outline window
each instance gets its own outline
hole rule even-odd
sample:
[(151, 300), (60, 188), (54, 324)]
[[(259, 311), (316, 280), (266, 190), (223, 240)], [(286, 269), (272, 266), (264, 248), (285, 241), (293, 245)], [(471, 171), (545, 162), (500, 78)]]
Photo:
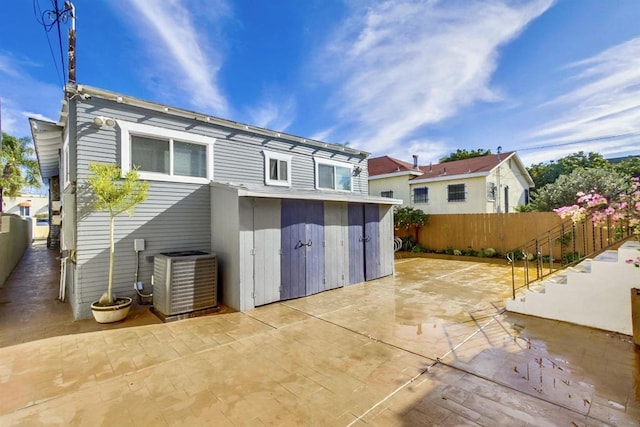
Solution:
[(265, 185), (271, 185), (284, 186), (291, 187), (291, 162), (292, 156), (290, 155), (262, 150), (265, 157)]
[(20, 212), (20, 216), (25, 217), (31, 216), (30, 215), (30, 207), (28, 206), (20, 206), (19, 208)]
[(529, 189), (525, 189), (524, 192), (524, 204), (527, 205), (530, 203), (530, 191)]
[(314, 158), (316, 165), (316, 188), (321, 189), (327, 189), (343, 191), (351, 191), (352, 187), (352, 175), (353, 165), (343, 162)]
[(452, 185), (447, 185), (448, 195), (448, 202), (461, 202), (466, 200), (465, 184), (456, 184)]
[(488, 182), (487, 185), (487, 200), (490, 201), (495, 201), (496, 199), (496, 195), (497, 189), (496, 184), (492, 182)]
[(414, 188), (413, 191), (414, 202), (415, 204), (424, 203), (428, 203), (428, 187), (423, 187), (419, 188)]
[(391, 190), (387, 191), (382, 191), (381, 193), (381, 197), (389, 198), (393, 198), (394, 196), (394, 192)]
[(133, 167), (138, 167), (140, 178), (144, 179), (193, 183), (207, 183), (213, 179), (213, 145), (216, 139), (196, 134), (129, 122), (117, 121), (121, 131), (122, 148), (121, 153), (121, 164), (123, 176)]

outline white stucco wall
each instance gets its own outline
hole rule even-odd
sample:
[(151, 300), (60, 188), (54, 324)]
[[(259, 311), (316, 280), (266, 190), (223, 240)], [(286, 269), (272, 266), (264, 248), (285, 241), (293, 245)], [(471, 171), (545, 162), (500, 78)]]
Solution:
[(30, 209), (29, 216), (33, 218), (38, 214), (48, 214), (48, 196), (44, 195), (25, 195), (18, 197), (9, 197), (5, 196), (3, 199), (3, 212), (20, 215), (20, 209), (19, 204), (26, 202), (30, 203)]
[[(414, 204), (415, 207), (421, 209), (427, 213), (447, 214), (460, 213), (483, 213), (487, 212), (486, 192), (485, 177), (479, 177), (462, 179), (454, 177), (450, 180), (442, 180), (411, 184), (410, 189), (412, 193), (414, 188), (428, 187), (429, 199), (427, 204)], [(448, 202), (448, 185), (465, 184), (466, 199), (463, 201)]]
[[(418, 179), (410, 182), (409, 191), (411, 195), (414, 188), (429, 187), (429, 203), (413, 203), (414, 206), (428, 213), (441, 214), (486, 213), (505, 213), (505, 188), (508, 188), (508, 212), (515, 212), (516, 207), (525, 203), (525, 191), (530, 187), (524, 175), (514, 161), (508, 160), (487, 175), (466, 177), (462, 175), (453, 176), (449, 179), (442, 177), (422, 182)], [(448, 185), (465, 184), (466, 201), (448, 202)], [(490, 200), (488, 193), (488, 183), (496, 184), (495, 200)]]
[(369, 195), (380, 197), (382, 191), (394, 191), (393, 198), (404, 200), (402, 206), (411, 206), (411, 196), (409, 183), (409, 179), (413, 176), (408, 174), (405, 175), (393, 177), (369, 179)]
[(590, 272), (568, 271), (566, 283), (545, 282), (545, 293), (526, 291), (523, 295), (513, 300), (507, 300), (506, 307), (508, 311), (554, 319), (629, 335), (633, 334), (631, 311), (631, 289), (639, 286), (640, 269), (624, 262), (628, 259), (635, 259), (639, 254), (640, 242), (627, 242), (617, 251), (608, 251), (591, 261)]

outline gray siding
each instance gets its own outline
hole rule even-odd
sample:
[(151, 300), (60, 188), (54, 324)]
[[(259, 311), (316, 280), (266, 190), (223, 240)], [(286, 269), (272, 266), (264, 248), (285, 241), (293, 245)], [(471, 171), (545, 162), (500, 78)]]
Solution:
[(225, 305), (237, 310), (241, 310), (241, 290), (239, 284), (246, 279), (240, 275), (247, 273), (241, 269), (240, 258), (240, 237), (239, 199), (235, 191), (211, 186), (212, 200), (210, 213), (212, 226), (211, 245), (211, 250), (216, 253), (218, 259), (219, 277), (222, 299)]
[[(202, 135), (215, 138), (213, 174), (215, 181), (264, 184), (264, 149), (292, 155), (292, 187), (299, 189), (315, 189), (315, 169), (313, 156), (352, 163), (362, 168), (362, 174), (353, 178), (353, 192), (367, 194), (367, 163), (364, 157), (263, 136), (147, 110), (98, 98), (86, 100), (75, 99), (72, 103), (77, 110), (72, 109), (70, 126), (74, 127), (77, 143), (70, 152), (71, 176), (77, 180), (77, 259), (75, 304), (77, 304), (76, 317), (90, 317), (89, 304), (99, 298), (106, 288), (109, 256), (108, 215), (102, 212), (91, 212), (86, 195), (86, 183), (89, 162), (119, 163), (121, 142), (118, 128), (111, 129), (97, 128), (92, 121), (95, 116), (103, 116)], [(133, 240), (137, 238), (146, 239), (146, 249), (140, 255), (140, 280), (149, 289), (153, 267), (152, 255), (163, 252), (185, 249), (209, 250), (223, 246), (231, 230), (236, 232), (236, 246), (238, 237), (237, 218), (228, 218), (230, 211), (237, 217), (237, 206), (229, 210), (212, 199), (210, 185), (152, 181), (147, 201), (138, 206), (133, 217), (121, 216), (116, 219), (116, 253), (114, 273), (114, 288), (117, 294), (124, 296), (134, 296), (136, 254), (133, 248)], [(223, 295), (239, 307), (248, 306), (248, 301), (240, 301), (233, 290), (225, 286)], [(231, 252), (220, 254), (223, 275), (225, 259), (231, 257), (237, 261), (237, 249), (231, 248)], [(226, 282), (237, 283), (239, 278), (224, 277)], [(223, 236), (212, 235), (212, 223), (216, 232)]]
[(393, 223), (393, 207), (386, 205), (379, 206), (380, 216), (380, 277), (392, 275), (394, 271), (394, 249), (393, 240), (394, 236)]

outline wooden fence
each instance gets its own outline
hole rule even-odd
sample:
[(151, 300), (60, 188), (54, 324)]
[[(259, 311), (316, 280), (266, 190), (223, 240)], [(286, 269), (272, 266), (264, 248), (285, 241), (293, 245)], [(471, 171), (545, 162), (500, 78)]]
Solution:
[[(529, 241), (542, 235), (562, 222), (559, 216), (552, 212), (534, 212), (530, 213), (490, 214), (429, 214), (428, 225), (419, 228), (418, 242), (423, 246), (431, 250), (443, 250), (449, 247), (463, 251), (470, 247), (476, 250), (492, 248), (501, 254), (519, 247)], [(403, 230), (397, 230), (397, 235), (402, 236), (408, 234)], [(410, 234), (414, 235), (413, 229)]]

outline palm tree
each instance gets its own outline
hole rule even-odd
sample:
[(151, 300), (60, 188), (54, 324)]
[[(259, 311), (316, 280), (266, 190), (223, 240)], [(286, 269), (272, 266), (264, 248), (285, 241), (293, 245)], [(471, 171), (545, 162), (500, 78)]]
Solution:
[(29, 137), (17, 138), (2, 132), (2, 141), (0, 147), (0, 212), (2, 212), (3, 206), (3, 196), (15, 197), (20, 195), (20, 191), (27, 186), (39, 188), (41, 185), (38, 163), (35, 157), (35, 150)]

